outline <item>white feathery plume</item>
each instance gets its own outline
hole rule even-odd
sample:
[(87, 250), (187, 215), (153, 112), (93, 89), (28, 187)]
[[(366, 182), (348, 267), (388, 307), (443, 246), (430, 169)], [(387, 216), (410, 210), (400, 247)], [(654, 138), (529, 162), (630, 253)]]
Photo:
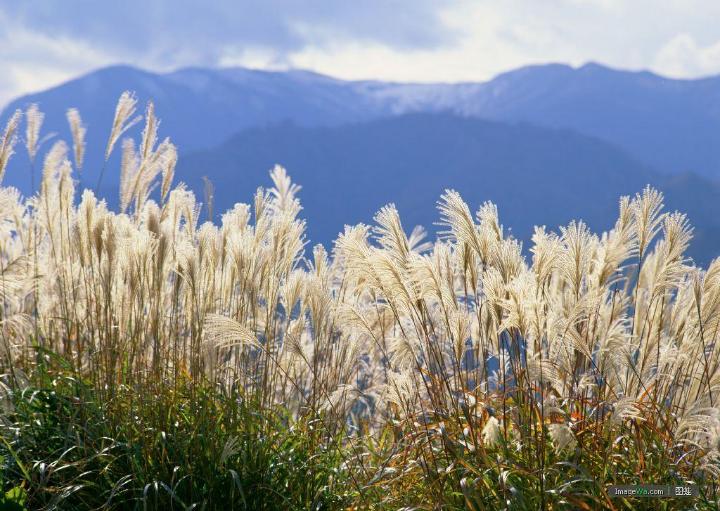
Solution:
[(378, 225), (373, 228), (374, 233), (377, 240), (381, 247), (399, 264), (405, 264), (408, 255), (410, 251), (408, 239), (403, 229), (399, 214), (394, 204), (390, 204), (381, 208), (375, 215), (374, 220)]
[(66, 113), (66, 117), (69, 125), (73, 143), (73, 150), (76, 167), (80, 173), (83, 166), (85, 151), (85, 141), (86, 129), (82, 122), (82, 121), (79, 111), (75, 108), (69, 108)]
[(610, 419), (612, 423), (618, 424), (629, 419), (642, 420), (642, 415), (634, 398), (628, 397), (623, 397), (613, 403), (613, 411)]
[(135, 150), (135, 144), (132, 138), (127, 138), (123, 141), (122, 150), (120, 186), (120, 208), (121, 212), (125, 212), (129, 205), (133, 197), (133, 187), (139, 170), (140, 160)]
[(140, 147), (140, 157), (142, 161), (146, 161), (154, 150), (157, 140), (157, 133), (159, 125), (159, 122), (154, 113), (154, 103), (150, 100), (147, 104), (145, 115), (145, 126), (142, 135), (142, 141)]
[(648, 186), (643, 190), (642, 195), (637, 193), (635, 198), (630, 205), (632, 212), (638, 240), (638, 251), (641, 258), (645, 255), (648, 247), (660, 229), (664, 215), (662, 212), (663, 204), (663, 195), (656, 190)]
[(438, 208), (440, 213), (441, 219), (440, 225), (446, 226), (448, 229), (444, 234), (451, 234), (457, 243), (465, 243), (472, 247), (478, 255), (483, 256), (484, 252), (481, 247), (478, 235), (478, 229), (474, 222), (468, 206), (462, 199), (459, 193), (454, 190), (446, 190), (438, 203)]
[(570, 427), (566, 424), (559, 424), (555, 423), (549, 425), (548, 430), (553, 444), (553, 448), (559, 453), (573, 450), (577, 444), (577, 441)]
[(8, 161), (14, 153), (14, 147), (17, 141), (17, 132), (22, 114), (20, 110), (16, 110), (7, 123), (4, 131), (0, 140), (0, 182), (1, 182), (5, 172)]
[(270, 174), (272, 180), (275, 186), (269, 190), (280, 210), (294, 210), (299, 211), (299, 203), (295, 196), (301, 190), (301, 186), (294, 184), (283, 167), (279, 165), (275, 165)]
[(533, 246), (530, 250), (533, 255), (533, 270), (537, 276), (537, 281), (539, 285), (543, 285), (556, 269), (558, 265), (558, 261), (562, 253), (563, 246), (555, 233), (547, 233), (544, 227), (535, 227), (534, 233), (532, 238)]
[(117, 141), (122, 135), (126, 131), (141, 120), (141, 116), (133, 117), (136, 111), (137, 100), (134, 94), (128, 91), (124, 91), (121, 95), (117, 103), (114, 117), (105, 153), (105, 160), (108, 160)]
[(41, 185), (41, 191), (43, 194), (47, 194), (51, 188), (52, 184), (58, 180), (60, 167), (67, 158), (68, 147), (64, 141), (57, 141), (46, 154), (43, 166), (43, 175)]
[(428, 251), (432, 249), (433, 245), (432, 241), (424, 241), (427, 237), (427, 231), (423, 226), (417, 225), (413, 229), (408, 239), (408, 244), (410, 251), (420, 254)]
[(209, 314), (205, 316), (204, 329), (205, 341), (214, 348), (232, 346), (230, 345), (249, 346), (257, 348), (261, 348), (261, 346), (252, 330), (248, 328), (231, 318), (217, 314)]
[(177, 148), (172, 144), (168, 144), (165, 153), (163, 154), (162, 169), (161, 200), (164, 202), (170, 190), (174, 176), (175, 169), (178, 159)]
[(482, 438), (485, 445), (491, 447), (499, 444), (502, 438), (502, 431), (498, 419), (493, 416), (490, 416), (482, 430)]
[(40, 131), (44, 120), (44, 114), (39, 109), (38, 104), (32, 103), (27, 109), (25, 114), (26, 122), (26, 131), (25, 142), (27, 151), (31, 162), (34, 162), (39, 146)]

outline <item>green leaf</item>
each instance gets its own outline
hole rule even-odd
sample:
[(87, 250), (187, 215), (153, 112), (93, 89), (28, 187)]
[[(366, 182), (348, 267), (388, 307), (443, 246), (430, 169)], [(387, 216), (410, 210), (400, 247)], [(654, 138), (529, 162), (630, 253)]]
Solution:
[(27, 500), (27, 494), (23, 487), (15, 486), (6, 492), (0, 504), (0, 511), (25, 511), (26, 509), (25, 505)]

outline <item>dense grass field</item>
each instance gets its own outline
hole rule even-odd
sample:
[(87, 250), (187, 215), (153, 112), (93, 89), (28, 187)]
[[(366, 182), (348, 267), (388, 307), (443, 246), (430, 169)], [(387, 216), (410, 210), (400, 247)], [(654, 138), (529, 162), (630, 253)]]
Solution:
[[(597, 236), (577, 221), (555, 232), (537, 227), (528, 257), (519, 242), (504, 233), (495, 206), (486, 202), (474, 213), (452, 189), (438, 199), (438, 219), (445, 233), (429, 242), (420, 228), (408, 232), (392, 204), (377, 212), (374, 226), (348, 226), (331, 248), (306, 247), (298, 188), (280, 166), (271, 171), (272, 186), (224, 214), (220, 225), (200, 221), (207, 216), (194, 194), (172, 180), (178, 152), (168, 139), (159, 142), (152, 104), (147, 107), (141, 140), (120, 139), (135, 119), (136, 98), (126, 93), (120, 98), (106, 151), (106, 160), (119, 145), (122, 155), (119, 211), (112, 211), (89, 189), (81, 189), (85, 131), (78, 111), (68, 110), (72, 142), (57, 142), (41, 155), (42, 115), (35, 106), (13, 116), (0, 139), (0, 176), (14, 150), (25, 149), (38, 169), (37, 194), (23, 199), (14, 188), (0, 188), (1, 383), (0, 388), (0, 509), (175, 509), (179, 510), (488, 509), (717, 509), (720, 472), (720, 258), (701, 270), (683, 255), (693, 236), (684, 214), (663, 212), (661, 195), (651, 188), (620, 200), (616, 227)], [(608, 494), (609, 484), (698, 484), (700, 497), (664, 499), (620, 498)]]

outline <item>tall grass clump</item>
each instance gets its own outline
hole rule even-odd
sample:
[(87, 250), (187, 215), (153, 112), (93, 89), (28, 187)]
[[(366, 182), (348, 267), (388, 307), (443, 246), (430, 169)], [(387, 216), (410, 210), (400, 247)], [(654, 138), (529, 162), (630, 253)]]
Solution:
[[(393, 204), (378, 211), (374, 225), (347, 226), (329, 253), (320, 245), (306, 251), (298, 188), (280, 166), (271, 171), (272, 188), (258, 190), (250, 204), (236, 204), (218, 224), (200, 222), (200, 203), (184, 185), (172, 185), (178, 151), (168, 138), (160, 141), (154, 107), (149, 103), (140, 140), (121, 140), (119, 211), (113, 211), (90, 190), (79, 191), (72, 174), (83, 166), (85, 128), (77, 110), (68, 111), (74, 150), (58, 141), (45, 152), (39, 191), (25, 199), (14, 188), (0, 188), (0, 271), (2, 384), (1, 463), (4, 498), (20, 508), (106, 509), (643, 509), (651, 502), (609, 496), (608, 484), (698, 484), (700, 498), (651, 501), (658, 509), (717, 509), (717, 482), (720, 477), (720, 258), (701, 270), (684, 255), (693, 234), (684, 214), (663, 212), (662, 195), (651, 188), (620, 200), (618, 220), (610, 231), (597, 236), (579, 221), (555, 231), (536, 228), (528, 261), (518, 240), (505, 234), (494, 205), (484, 203), (474, 216), (456, 191), (447, 190), (438, 203), (443, 233), (432, 243), (418, 227), (408, 235)], [(135, 117), (136, 98), (127, 92), (120, 98), (105, 155), (106, 162)], [(0, 140), (0, 176), (14, 150), (21, 119), (19, 111), (10, 120)], [(26, 145), (33, 161), (38, 153), (42, 115), (34, 105)]]

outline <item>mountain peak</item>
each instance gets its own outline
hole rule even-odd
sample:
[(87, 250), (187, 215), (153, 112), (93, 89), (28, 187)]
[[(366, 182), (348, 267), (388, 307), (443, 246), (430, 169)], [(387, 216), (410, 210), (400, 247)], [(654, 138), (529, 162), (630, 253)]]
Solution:
[(538, 77), (559, 76), (566, 75), (574, 71), (574, 68), (569, 65), (561, 63), (546, 63), (542, 64), (533, 64), (525, 66), (502, 73), (489, 81), (489, 83), (511, 79), (525, 79), (531, 77)]
[(577, 71), (584, 72), (599, 72), (618, 71), (608, 66), (603, 65), (594, 61), (588, 61), (577, 68), (576, 67)]

